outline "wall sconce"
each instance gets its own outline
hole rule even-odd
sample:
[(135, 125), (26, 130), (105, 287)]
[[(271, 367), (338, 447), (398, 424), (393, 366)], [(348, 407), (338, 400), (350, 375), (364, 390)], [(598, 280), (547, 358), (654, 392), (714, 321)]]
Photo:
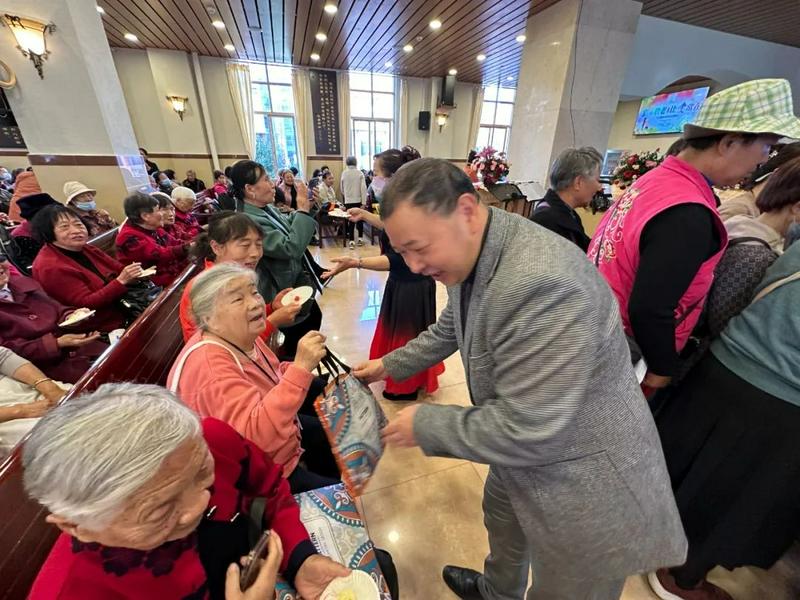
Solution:
[(436, 123), (438, 126), (440, 133), (443, 128), (447, 123), (449, 115), (445, 112), (437, 112), (436, 117)]
[(55, 24), (47, 24), (31, 19), (5, 14), (2, 19), (11, 30), (17, 43), (17, 47), (25, 57), (32, 61), (39, 75), (43, 80), (43, 61), (49, 54), (46, 44), (46, 35), (55, 31)]
[(182, 122), (186, 109), (186, 104), (188, 103), (188, 99), (189, 98), (175, 95), (171, 95), (166, 97), (170, 103), (172, 108), (178, 115)]

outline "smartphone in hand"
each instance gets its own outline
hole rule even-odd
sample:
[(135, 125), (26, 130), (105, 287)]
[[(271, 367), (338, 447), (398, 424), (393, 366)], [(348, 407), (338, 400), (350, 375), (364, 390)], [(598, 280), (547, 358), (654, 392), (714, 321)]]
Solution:
[(253, 585), (257, 577), (262, 565), (262, 561), (266, 558), (269, 539), (271, 531), (267, 529), (261, 536), (259, 540), (244, 561), (240, 574), (240, 588), (243, 592)]

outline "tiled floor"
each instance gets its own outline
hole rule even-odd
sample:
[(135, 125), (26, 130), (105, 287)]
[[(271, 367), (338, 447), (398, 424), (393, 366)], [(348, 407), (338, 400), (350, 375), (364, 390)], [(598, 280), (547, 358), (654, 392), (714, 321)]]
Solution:
[[(387, 449), (367, 490), (359, 502), (374, 542), (392, 553), (398, 569), (403, 600), (455, 600), (441, 580), (441, 569), (446, 563), (480, 569), (488, 547), (481, 511), (482, 486), (488, 470), (486, 466), (462, 460), (425, 457), (419, 449)], [(328, 345), (351, 365), (366, 360), (380, 304), (386, 274), (352, 270), (337, 277), (327, 288), (320, 302), (324, 314), (323, 331), (328, 337)], [(732, 572), (717, 568), (709, 578), (722, 586), (738, 600), (797, 600), (800, 596), (800, 550), (797, 546), (769, 572), (752, 568), (742, 568)], [(469, 403), (463, 367), (457, 354), (446, 361), (446, 372), (440, 379), (441, 390), (422, 401), (465, 405)], [(621, 600), (656, 600), (643, 577), (634, 575), (627, 582)], [(320, 263), (327, 266), (331, 257), (352, 253), (363, 256), (378, 254), (377, 248), (369, 246), (351, 251), (338, 246), (315, 251)], [(380, 398), (389, 419), (407, 403), (391, 403)], [(446, 302), (446, 291), (440, 285), (437, 297), (440, 310)]]

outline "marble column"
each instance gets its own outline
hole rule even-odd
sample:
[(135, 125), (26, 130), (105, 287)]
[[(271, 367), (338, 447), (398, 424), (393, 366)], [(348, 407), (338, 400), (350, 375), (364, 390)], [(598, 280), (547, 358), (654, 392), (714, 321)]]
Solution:
[(601, 153), (605, 151), (633, 43), (642, 3), (632, 0), (562, 0), (527, 20), (526, 38), (517, 89), (509, 151), (513, 180), (539, 182), (546, 188), (547, 174), (554, 157), (566, 147), (590, 145), (596, 147)]
[(123, 93), (95, 0), (3, 0), (3, 12), (54, 24), (57, 29), (46, 37), (50, 54), (43, 64), (43, 79), (39, 77), (32, 63), (16, 49), (14, 37), (8, 28), (0, 28), (0, 52), (16, 74), (18, 84), (6, 93), (28, 149), (28, 159), (42, 188), (59, 201), (65, 201), (62, 190), (65, 181), (77, 180), (98, 191), (96, 202), (117, 218), (123, 217), (122, 200), (129, 192), (146, 185), (148, 180), (138, 149)]

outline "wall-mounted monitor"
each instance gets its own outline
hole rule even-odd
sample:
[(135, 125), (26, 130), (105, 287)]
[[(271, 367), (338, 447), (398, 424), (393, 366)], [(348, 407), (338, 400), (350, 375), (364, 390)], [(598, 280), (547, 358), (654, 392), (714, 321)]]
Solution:
[(642, 99), (634, 130), (634, 135), (647, 135), (681, 133), (685, 124), (693, 121), (699, 112), (709, 92), (709, 87), (702, 87), (677, 92), (660, 94)]

